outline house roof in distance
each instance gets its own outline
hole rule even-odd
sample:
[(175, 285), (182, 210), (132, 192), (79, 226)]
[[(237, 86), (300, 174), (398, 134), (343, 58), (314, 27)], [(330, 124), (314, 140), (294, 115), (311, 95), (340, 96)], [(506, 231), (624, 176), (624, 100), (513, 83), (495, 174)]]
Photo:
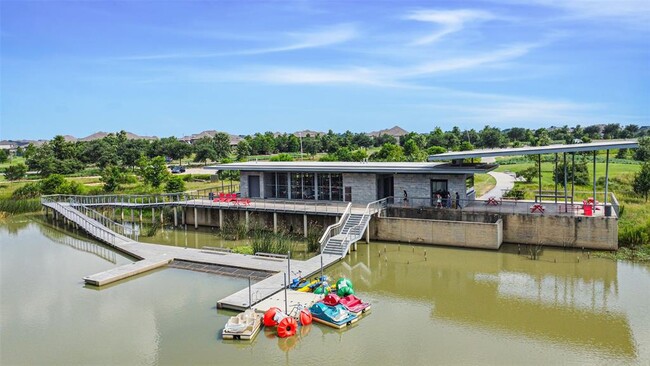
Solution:
[(542, 146), (536, 146), (513, 148), (476, 150), (444, 153), (429, 156), (427, 161), (439, 161), (476, 158), (521, 155), (532, 155), (554, 153), (571, 153), (615, 149), (626, 148), (631, 149), (639, 147), (637, 140), (608, 140), (596, 142), (575, 144), (565, 144)]
[(206, 167), (207, 169), (226, 170), (254, 171), (259, 172), (318, 172), (341, 173), (385, 173), (438, 174), (462, 174), (485, 173), (495, 169), (496, 165), (491, 164), (455, 165), (444, 163), (412, 162), (323, 162), (303, 161), (281, 162), (259, 161), (249, 161), (236, 163), (222, 164)]

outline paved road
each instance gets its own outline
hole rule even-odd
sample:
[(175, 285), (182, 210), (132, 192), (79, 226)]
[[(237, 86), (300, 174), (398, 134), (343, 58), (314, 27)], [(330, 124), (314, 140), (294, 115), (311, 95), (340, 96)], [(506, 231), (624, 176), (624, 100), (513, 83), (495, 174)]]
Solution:
[(515, 181), (515, 177), (511, 175), (505, 173), (497, 172), (489, 172), (488, 174), (492, 176), (496, 179), (496, 186), (478, 199), (482, 200), (486, 200), (490, 197), (501, 198), (504, 192), (513, 188)]

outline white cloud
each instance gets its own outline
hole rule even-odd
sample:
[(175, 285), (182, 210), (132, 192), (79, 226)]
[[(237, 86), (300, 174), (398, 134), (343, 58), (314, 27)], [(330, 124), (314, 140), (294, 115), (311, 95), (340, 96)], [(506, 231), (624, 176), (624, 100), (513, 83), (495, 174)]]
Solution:
[(445, 36), (462, 30), (468, 22), (483, 21), (496, 18), (490, 13), (485, 11), (463, 9), (459, 10), (422, 10), (414, 11), (405, 16), (405, 19), (431, 23), (439, 25), (440, 29), (426, 36), (420, 38), (410, 43), (413, 45), (424, 45), (433, 43), (439, 40)]
[(316, 31), (286, 33), (283, 37), (287, 39), (285, 44), (274, 47), (254, 48), (230, 51), (214, 52), (175, 52), (155, 54), (126, 56), (115, 58), (119, 60), (129, 60), (133, 61), (144, 60), (187, 59), (210, 58), (216, 57), (256, 55), (272, 53), (287, 52), (305, 49), (318, 48), (346, 42), (355, 38), (358, 36), (358, 32), (354, 26), (350, 24), (340, 24), (334, 26), (323, 28)]
[(499, 3), (533, 6), (540, 6), (557, 9), (563, 12), (564, 16), (557, 20), (590, 20), (614, 22), (624, 26), (631, 26), (643, 29), (650, 30), (650, 1), (646, 0), (495, 0)]

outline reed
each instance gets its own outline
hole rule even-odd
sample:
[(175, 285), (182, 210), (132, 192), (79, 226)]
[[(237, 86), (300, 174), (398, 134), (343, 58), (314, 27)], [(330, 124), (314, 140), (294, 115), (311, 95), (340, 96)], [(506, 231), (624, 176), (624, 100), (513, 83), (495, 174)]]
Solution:
[(251, 246), (254, 253), (262, 252), (260, 253), (286, 254), (293, 249), (294, 245), (289, 236), (282, 233), (276, 233), (260, 230), (256, 230), (252, 232), (251, 241)]
[(41, 208), (41, 203), (39, 199), (0, 199), (0, 211), (5, 212), (12, 215), (17, 214), (33, 212), (38, 212)]

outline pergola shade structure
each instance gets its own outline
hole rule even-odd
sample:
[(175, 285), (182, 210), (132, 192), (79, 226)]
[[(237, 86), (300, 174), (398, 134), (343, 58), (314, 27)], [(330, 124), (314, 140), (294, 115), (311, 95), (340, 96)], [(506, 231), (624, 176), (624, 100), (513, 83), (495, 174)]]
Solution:
[[(595, 209), (596, 201), (596, 159), (597, 151), (606, 150), (605, 186), (604, 199), (605, 207), (607, 203), (609, 176), (609, 150), (614, 149), (634, 149), (639, 147), (638, 141), (635, 139), (628, 140), (611, 140), (587, 143), (575, 144), (565, 144), (542, 146), (535, 146), (515, 148), (474, 150), (457, 152), (450, 152), (428, 156), (428, 161), (452, 161), (452, 164), (462, 164), (463, 159), (469, 159), (489, 157), (517, 156), (526, 155), (538, 155), (538, 166), (540, 170), (538, 174), (538, 184), (539, 196), (542, 196), (541, 171), (541, 154), (555, 154), (555, 166), (557, 171), (558, 157), (559, 152), (563, 154), (564, 170), (564, 195), (565, 203), (567, 203), (567, 174), (566, 153), (571, 154), (573, 171), (571, 184), (572, 188), (571, 200), (573, 196), (575, 168), (574, 162), (576, 153), (587, 152), (593, 152), (593, 203)], [(557, 182), (555, 182), (555, 195), (557, 199)]]

